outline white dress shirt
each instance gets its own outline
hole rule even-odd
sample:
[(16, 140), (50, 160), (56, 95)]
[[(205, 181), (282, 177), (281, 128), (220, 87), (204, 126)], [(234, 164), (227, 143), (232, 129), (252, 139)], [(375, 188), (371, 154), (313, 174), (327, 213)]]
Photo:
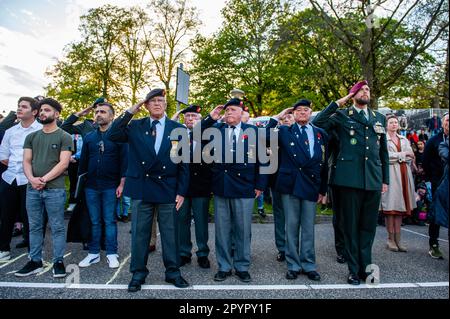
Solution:
[(1, 175), (4, 181), (11, 185), (15, 179), (18, 186), (27, 184), (28, 182), (23, 170), (23, 147), (26, 136), (38, 130), (42, 129), (42, 125), (35, 120), (28, 128), (24, 128), (21, 123), (18, 124), (6, 130), (4, 137), (0, 146), (0, 160), (8, 160), (8, 169)]

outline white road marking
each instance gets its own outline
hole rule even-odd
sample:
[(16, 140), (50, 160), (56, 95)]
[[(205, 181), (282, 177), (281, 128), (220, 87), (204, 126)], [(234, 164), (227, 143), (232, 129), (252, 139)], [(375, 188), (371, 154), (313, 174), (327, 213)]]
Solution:
[[(404, 228), (401, 229), (404, 231), (409, 232), (423, 237), (428, 238), (430, 237), (427, 235), (425, 235), (421, 233), (417, 232)], [(448, 240), (443, 239), (439, 238), (438, 239), (438, 240), (444, 242), (448, 243)]]
[(27, 255), (27, 253), (23, 253), (25, 254), (20, 255), (17, 257), (13, 259), (7, 261), (4, 265), (0, 266), (0, 270), (1, 269), (5, 267), (19, 259)]
[(113, 282), (120, 272), (125, 265), (127, 263), (131, 256), (131, 254), (129, 254), (122, 262), (117, 270), (113, 276), (106, 284), (107, 285), (108, 285), (112, 282)]
[[(172, 285), (142, 285), (143, 290), (222, 290), (268, 290), (272, 291), (277, 290), (333, 290), (362, 289), (371, 289), (420, 288), (449, 287), (449, 282), (425, 282), (423, 283), (389, 283), (374, 285), (368, 285), (364, 284), (356, 286), (340, 284), (328, 285), (194, 285), (185, 289), (181, 289), (177, 288)], [(102, 284), (72, 284), (68, 285), (64, 283), (35, 283), (13, 282), (0, 282), (0, 287), (21, 288), (42, 288), (59, 289), (63, 288), (72, 289), (114, 290), (127, 290), (127, 285), (118, 284), (114, 285)]]

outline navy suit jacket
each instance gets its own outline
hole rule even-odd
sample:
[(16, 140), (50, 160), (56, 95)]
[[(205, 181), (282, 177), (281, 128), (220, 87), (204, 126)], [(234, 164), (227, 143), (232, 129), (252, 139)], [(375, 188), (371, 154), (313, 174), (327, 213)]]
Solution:
[(126, 174), (126, 180), (124, 190), (124, 195), (132, 198), (138, 200), (155, 203), (175, 203), (176, 195), (186, 196), (189, 184), (189, 169), (188, 164), (184, 163), (175, 164), (170, 157), (170, 153), (173, 146), (170, 136), (173, 129), (180, 128), (186, 129), (183, 125), (166, 118), (164, 134), (158, 154), (156, 154), (152, 142), (150, 119), (149, 117), (137, 120), (130, 121), (133, 116), (130, 112), (126, 112), (114, 121), (108, 132), (110, 140), (118, 142), (128, 142), (129, 146), (128, 168)]
[(218, 123), (209, 116), (201, 121), (202, 130), (211, 127), (219, 129), (222, 137), (222, 159), (221, 163), (217, 162), (213, 162), (212, 167), (212, 190), (215, 195), (227, 198), (255, 198), (255, 189), (264, 190), (267, 184), (267, 176), (259, 173), (260, 164), (257, 157), (258, 144), (256, 147), (255, 153), (250, 156), (256, 157), (256, 163), (249, 161), (249, 146), (248, 140), (243, 134), (244, 130), (251, 129), (255, 131), (255, 136), (257, 136), (257, 130), (256, 126), (241, 123), (241, 132), (237, 142), (243, 146), (244, 154), (244, 163), (225, 163), (225, 138), (227, 135), (226, 129), (228, 125), (224, 123)]
[[(327, 178), (328, 166), (326, 165), (328, 136), (324, 130), (313, 126), (314, 136), (314, 156), (310, 158), (305, 149), (300, 143), (298, 136), (302, 135), (296, 123), (289, 127), (280, 125), (278, 134), (279, 148), (279, 165), (278, 172), (275, 184), (275, 190), (283, 194), (290, 194), (297, 197), (302, 200), (317, 201), (319, 193), (325, 195), (327, 188)], [(277, 120), (271, 119), (266, 128), (268, 129), (275, 128), (277, 124)]]

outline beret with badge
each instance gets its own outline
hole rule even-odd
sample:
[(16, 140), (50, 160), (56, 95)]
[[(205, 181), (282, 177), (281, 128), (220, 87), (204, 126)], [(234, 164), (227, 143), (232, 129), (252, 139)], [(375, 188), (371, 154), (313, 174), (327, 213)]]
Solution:
[(180, 112), (181, 114), (192, 113), (196, 113), (200, 114), (201, 112), (201, 107), (197, 105), (193, 104), (191, 104), (185, 109)]
[(350, 90), (349, 93), (351, 94), (355, 94), (360, 90), (361, 90), (364, 85), (368, 85), (368, 82), (365, 80), (357, 82)]
[(243, 103), (245, 102), (237, 98), (232, 98), (225, 104), (223, 108), (224, 110), (229, 106), (234, 106), (241, 107), (243, 110), (244, 111), (248, 112), (248, 107)]
[(93, 104), (94, 107), (98, 105), (98, 104), (102, 104), (107, 103), (107, 99), (103, 97), (100, 97), (96, 99)]
[(160, 96), (164, 97), (166, 96), (166, 92), (165, 89), (152, 89), (147, 95), (145, 99), (145, 102), (147, 102), (151, 99), (155, 97)]
[(300, 100), (296, 102), (293, 106), (293, 110), (297, 110), (295, 109), (301, 106), (307, 107), (310, 108), (312, 107), (312, 102), (310, 100), (304, 99), (300, 99)]

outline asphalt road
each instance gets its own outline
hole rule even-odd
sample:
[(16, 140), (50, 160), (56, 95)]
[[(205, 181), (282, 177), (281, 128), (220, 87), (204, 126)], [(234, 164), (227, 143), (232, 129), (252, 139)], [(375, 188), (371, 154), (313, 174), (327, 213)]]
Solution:
[[(18, 270), (27, 262), (26, 249), (13, 249), (11, 262), (0, 263), (0, 299), (7, 299), (188, 299), (250, 299), (254, 300), (279, 299), (449, 299), (449, 276), (447, 229), (441, 229), (441, 247), (446, 260), (434, 260), (428, 254), (427, 227), (413, 226), (403, 226), (402, 236), (408, 249), (408, 253), (396, 253), (385, 250), (386, 234), (384, 227), (378, 227), (373, 250), (373, 262), (380, 268), (380, 283), (376, 285), (351, 286), (346, 283), (347, 265), (335, 262), (333, 231), (331, 223), (316, 224), (316, 258), (318, 270), (322, 277), (321, 282), (313, 282), (301, 274), (298, 279), (293, 281), (285, 279), (286, 265), (275, 260), (277, 251), (275, 247), (273, 224), (252, 224), (252, 263), (250, 271), (253, 281), (248, 284), (241, 283), (234, 275), (221, 283), (214, 282), (213, 277), (217, 270), (214, 250), (214, 224), (209, 224), (211, 269), (201, 269), (193, 256), (192, 263), (182, 267), (182, 275), (192, 285), (186, 289), (178, 289), (164, 282), (164, 269), (159, 241), (157, 251), (150, 255), (148, 265), (150, 272), (142, 291), (135, 293), (128, 293), (126, 289), (131, 276), (129, 272), (130, 232), (131, 223), (119, 223), (119, 252), (121, 265), (120, 269), (109, 269), (103, 251), (101, 262), (87, 268), (80, 269), (75, 265), (87, 255), (79, 243), (68, 243), (65, 264), (71, 271), (70, 281), (79, 273), (79, 286), (66, 279), (53, 279), (50, 267), (41, 274), (24, 278), (16, 278), (13, 273)], [(51, 261), (50, 230), (45, 245), (44, 260)], [(21, 238), (14, 238), (12, 245), (16, 244)]]

